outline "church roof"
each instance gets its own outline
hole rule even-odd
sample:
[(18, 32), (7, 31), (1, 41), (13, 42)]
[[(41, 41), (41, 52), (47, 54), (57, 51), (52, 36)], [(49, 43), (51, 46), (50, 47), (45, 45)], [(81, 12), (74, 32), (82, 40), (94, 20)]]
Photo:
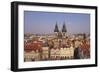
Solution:
[(66, 26), (64, 22), (62, 29), (62, 32), (67, 32)]
[(55, 26), (54, 32), (59, 32), (59, 31), (58, 27), (57, 22)]

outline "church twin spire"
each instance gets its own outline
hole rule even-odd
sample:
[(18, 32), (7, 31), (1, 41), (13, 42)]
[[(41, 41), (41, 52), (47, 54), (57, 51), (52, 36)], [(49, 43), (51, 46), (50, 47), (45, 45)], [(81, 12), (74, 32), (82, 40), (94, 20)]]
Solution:
[[(67, 32), (66, 26), (64, 21), (64, 23), (62, 28), (62, 32)], [(54, 32), (59, 32), (58, 26), (57, 23), (57, 21), (55, 27)]]

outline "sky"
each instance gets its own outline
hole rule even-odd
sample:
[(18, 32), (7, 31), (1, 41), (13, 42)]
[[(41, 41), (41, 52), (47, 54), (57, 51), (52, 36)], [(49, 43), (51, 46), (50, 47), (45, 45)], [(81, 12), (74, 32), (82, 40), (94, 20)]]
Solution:
[(40, 12), (32, 11), (24, 11), (24, 33), (40, 34), (49, 34), (54, 33), (55, 24), (57, 23), (59, 30), (60, 32), (62, 29), (62, 27), (65, 22), (65, 24), (67, 29), (67, 33), (74, 34), (81, 33), (85, 33), (89, 34), (90, 32), (90, 14), (76, 13), (69, 13), (53, 12), (42, 12), (38, 11)]

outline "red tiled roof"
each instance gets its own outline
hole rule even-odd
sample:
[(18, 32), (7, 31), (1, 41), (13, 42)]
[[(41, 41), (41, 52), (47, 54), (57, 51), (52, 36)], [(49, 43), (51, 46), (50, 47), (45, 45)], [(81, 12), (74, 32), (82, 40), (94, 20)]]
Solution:
[(80, 47), (84, 54), (91, 52), (90, 51), (90, 45), (88, 44), (84, 44), (80, 46)]
[(37, 50), (41, 51), (42, 47), (42, 42), (40, 41), (34, 41), (36, 42), (28, 43), (24, 43), (24, 50), (28, 52), (32, 51), (32, 50), (36, 51)]

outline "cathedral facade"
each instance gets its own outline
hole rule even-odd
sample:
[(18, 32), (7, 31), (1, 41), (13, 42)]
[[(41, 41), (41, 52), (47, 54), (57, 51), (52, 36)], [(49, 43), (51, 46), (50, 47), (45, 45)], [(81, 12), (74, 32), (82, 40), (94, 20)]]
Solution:
[(67, 31), (66, 26), (64, 21), (63, 25), (61, 31), (60, 31), (58, 27), (57, 22), (56, 23), (55, 27), (54, 32), (56, 36), (57, 37), (63, 39), (61, 38), (66, 38), (67, 36)]

